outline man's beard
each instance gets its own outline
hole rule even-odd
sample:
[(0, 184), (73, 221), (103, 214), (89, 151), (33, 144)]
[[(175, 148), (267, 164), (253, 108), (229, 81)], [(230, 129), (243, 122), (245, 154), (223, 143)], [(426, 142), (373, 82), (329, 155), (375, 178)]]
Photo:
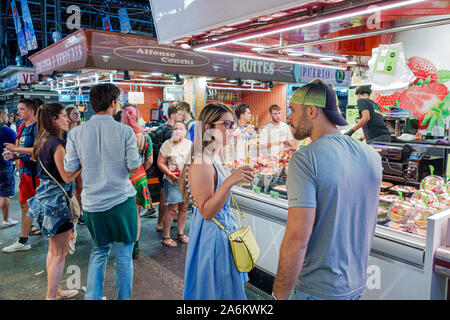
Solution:
[(297, 128), (293, 127), (291, 123), (291, 127), (293, 128), (293, 134), (295, 139), (298, 140), (302, 140), (311, 136), (312, 129), (312, 125), (311, 122), (306, 119), (306, 111), (305, 113), (301, 118), (298, 124)]

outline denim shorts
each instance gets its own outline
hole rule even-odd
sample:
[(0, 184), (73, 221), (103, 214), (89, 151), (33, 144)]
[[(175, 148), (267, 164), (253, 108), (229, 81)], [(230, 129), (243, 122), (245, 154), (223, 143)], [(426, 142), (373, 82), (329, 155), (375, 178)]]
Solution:
[(0, 197), (10, 197), (15, 195), (15, 179), (14, 175), (13, 168), (12, 166), (4, 166), (0, 165)]
[[(317, 297), (301, 291), (297, 290), (295, 290), (292, 294), (290, 298), (292, 300), (324, 300), (324, 299)], [(364, 290), (360, 292), (345, 300), (359, 300), (363, 294), (364, 292)]]
[(164, 189), (165, 203), (166, 205), (171, 204), (175, 204), (179, 203), (184, 202), (184, 200), (181, 192), (179, 188), (175, 186), (166, 180), (164, 180)]

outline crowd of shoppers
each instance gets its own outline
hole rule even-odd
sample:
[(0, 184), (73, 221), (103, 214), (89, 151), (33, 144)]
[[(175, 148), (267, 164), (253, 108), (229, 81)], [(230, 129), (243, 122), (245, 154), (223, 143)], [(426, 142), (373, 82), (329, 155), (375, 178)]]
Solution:
[[(85, 300), (103, 299), (106, 266), (109, 253), (114, 250), (116, 299), (131, 299), (133, 276), (133, 259), (139, 256), (140, 220), (142, 210), (154, 210), (145, 173), (152, 167), (157, 167), (161, 190), (156, 231), (162, 232), (162, 246), (177, 247), (176, 240), (187, 245), (183, 299), (246, 299), (245, 290), (248, 275), (237, 270), (227, 234), (214, 222), (213, 217), (231, 233), (237, 230), (238, 223), (230, 207), (232, 186), (253, 181), (253, 169), (243, 165), (229, 174), (224, 165), (227, 150), (237, 139), (247, 145), (249, 136), (255, 129), (250, 123), (251, 107), (243, 103), (234, 110), (222, 103), (212, 103), (203, 108), (196, 122), (187, 102), (175, 103), (168, 108), (168, 121), (147, 135), (139, 124), (139, 110), (132, 105), (120, 110), (120, 89), (112, 84), (102, 84), (91, 87), (90, 102), (96, 114), (82, 125), (78, 109), (36, 100), (24, 99), (19, 101), (18, 114), (23, 121), (16, 133), (7, 122), (10, 118), (3, 111), (0, 126), (0, 150), (3, 156), (0, 166), (0, 205), (3, 215), (3, 226), (17, 224), (9, 216), (10, 197), (14, 195), (14, 178), (12, 162), (20, 158), (19, 200), (22, 213), (20, 238), (2, 250), (7, 253), (31, 250), (28, 239), (34, 219), (38, 224), (37, 230), (48, 238), (49, 244), (46, 262), (47, 278), (47, 300), (66, 299), (77, 295), (79, 290), (62, 290), (60, 284), (66, 256), (74, 244), (76, 223), (72, 221), (65, 193), (77, 195), (84, 219), (93, 241), (89, 262)], [(312, 142), (292, 155), (289, 163), (287, 187), (289, 208), (285, 234), (280, 250), (279, 262), (272, 295), (274, 299), (359, 299), (365, 288), (367, 263), (376, 223), (377, 196), (381, 181), (381, 165), (378, 153), (368, 146), (340, 133), (337, 126), (347, 125), (339, 112), (335, 92), (321, 81), (315, 81), (296, 90), (289, 102), (290, 112), (288, 124), (281, 122), (281, 107), (273, 104), (268, 110), (273, 120), (261, 132), (263, 149), (269, 154), (275, 154), (284, 148), (295, 148), (296, 141), (310, 138)], [(187, 207), (191, 202), (194, 207), (189, 233), (185, 234)], [(173, 220), (177, 222), (177, 236), (175, 240), (169, 235)], [(362, 198), (351, 197), (364, 187), (368, 190)], [(293, 288), (300, 279), (300, 292)]]

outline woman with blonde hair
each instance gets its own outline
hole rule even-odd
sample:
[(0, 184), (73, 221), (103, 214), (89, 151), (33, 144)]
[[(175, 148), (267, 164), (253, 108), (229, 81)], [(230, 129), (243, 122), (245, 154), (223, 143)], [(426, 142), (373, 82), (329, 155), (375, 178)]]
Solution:
[(81, 169), (75, 172), (67, 172), (64, 168), (65, 146), (62, 133), (69, 129), (69, 121), (64, 107), (57, 103), (48, 103), (40, 106), (38, 110), (38, 119), (37, 134), (33, 149), (32, 160), (38, 162), (37, 176), (41, 179), (35, 196), (28, 200), (29, 208), (27, 215), (37, 220), (41, 226), (42, 233), (49, 239), (49, 243), (46, 264), (48, 284), (47, 289), (47, 300), (55, 300), (72, 298), (78, 294), (78, 290), (61, 290), (60, 283), (65, 263), (65, 258), (69, 249), (69, 243), (74, 231), (74, 226), (65, 193), (61, 188), (62, 187), (70, 198), (74, 191), (74, 180), (80, 174)]
[(219, 227), (211, 218), (215, 218), (230, 232), (236, 231), (238, 227), (237, 221), (230, 208), (230, 193), (233, 186), (242, 182), (251, 182), (253, 178), (252, 170), (247, 166), (238, 168), (233, 174), (228, 176), (222, 166), (224, 147), (230, 143), (236, 126), (236, 122), (232, 112), (228, 107), (220, 103), (213, 103), (206, 106), (200, 114), (195, 129), (194, 143), (191, 152), (191, 164), (186, 166), (183, 171), (181, 188), (185, 198), (191, 199), (194, 204), (194, 211), (190, 227), (190, 239), (187, 250), (185, 272), (185, 281), (183, 299), (190, 300), (199, 300), (212, 299), (216, 300), (233, 299), (239, 300), (246, 299), (244, 288), (244, 283), (248, 281), (248, 275), (238, 271), (235, 265), (227, 234), (223, 231)]
[(138, 225), (137, 236), (133, 251), (133, 259), (137, 258), (139, 254), (139, 241), (141, 225), (140, 214), (140, 207), (147, 209), (153, 210), (152, 201), (148, 187), (146, 171), (153, 163), (153, 148), (151, 139), (148, 134), (144, 132), (142, 128), (138, 125), (139, 119), (139, 112), (137, 108), (133, 106), (128, 106), (123, 109), (121, 116), (121, 123), (130, 126), (133, 130), (136, 136), (139, 154), (140, 154), (142, 162), (138, 172), (130, 174), (130, 179), (137, 192), (136, 200)]

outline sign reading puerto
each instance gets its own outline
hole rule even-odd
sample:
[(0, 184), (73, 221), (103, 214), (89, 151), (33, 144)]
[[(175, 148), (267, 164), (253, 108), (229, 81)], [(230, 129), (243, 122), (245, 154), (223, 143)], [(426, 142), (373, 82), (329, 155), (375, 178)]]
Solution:
[(325, 83), (329, 84), (345, 86), (349, 86), (351, 79), (351, 71), (346, 71), (335, 69), (319, 67), (305, 66), (300, 66), (299, 71), (299, 82), (303, 83), (307, 83), (315, 79), (322, 79)]

